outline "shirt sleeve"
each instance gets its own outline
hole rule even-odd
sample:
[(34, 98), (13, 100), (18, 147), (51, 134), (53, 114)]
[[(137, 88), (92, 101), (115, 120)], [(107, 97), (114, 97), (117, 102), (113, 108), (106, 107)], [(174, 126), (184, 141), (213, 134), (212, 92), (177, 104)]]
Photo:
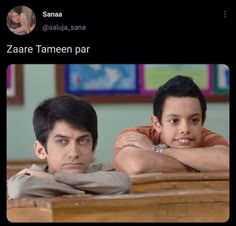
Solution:
[(60, 183), (56, 181), (54, 180), (56, 179), (47, 179), (29, 175), (14, 175), (14, 176), (10, 178), (7, 182), (7, 186), (8, 196), (9, 199), (17, 199), (27, 197), (52, 197), (64, 195), (72, 195), (85, 194), (85, 192), (77, 189), (67, 184)]
[(219, 145), (229, 146), (229, 144), (223, 136), (216, 133), (205, 128), (204, 128), (202, 132), (202, 137), (200, 146), (203, 147), (211, 147)]
[(72, 186), (77, 189), (85, 191), (89, 193), (98, 194), (120, 194), (129, 193), (131, 189), (131, 180), (129, 176), (124, 173), (123, 173), (116, 171), (96, 171), (98, 172), (88, 173), (79, 174), (63, 173), (56, 173), (55, 176), (56, 181), (59, 182)]

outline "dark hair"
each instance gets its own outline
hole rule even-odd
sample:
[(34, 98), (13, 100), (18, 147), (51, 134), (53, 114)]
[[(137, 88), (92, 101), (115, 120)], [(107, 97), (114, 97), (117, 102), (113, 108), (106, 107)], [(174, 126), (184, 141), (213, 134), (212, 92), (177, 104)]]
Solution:
[(19, 14), (22, 12), (22, 6), (17, 6), (12, 9)]
[(34, 111), (33, 118), (33, 125), (36, 138), (45, 148), (47, 143), (49, 132), (53, 129), (56, 122), (63, 120), (67, 122), (76, 128), (81, 129), (85, 129), (91, 133), (93, 141), (93, 151), (97, 142), (98, 137), (97, 124), (97, 116), (96, 112), (90, 103), (86, 101), (79, 98), (79, 97), (67, 94), (62, 95), (47, 99), (41, 102)]
[(166, 98), (170, 96), (177, 97), (195, 97), (199, 99), (202, 111), (202, 123), (204, 123), (206, 116), (206, 110), (207, 108), (206, 101), (199, 87), (196, 85), (191, 77), (180, 75), (176, 75), (176, 76), (167, 81), (166, 83), (159, 87), (153, 98), (153, 113), (158, 119), (161, 124), (163, 108)]

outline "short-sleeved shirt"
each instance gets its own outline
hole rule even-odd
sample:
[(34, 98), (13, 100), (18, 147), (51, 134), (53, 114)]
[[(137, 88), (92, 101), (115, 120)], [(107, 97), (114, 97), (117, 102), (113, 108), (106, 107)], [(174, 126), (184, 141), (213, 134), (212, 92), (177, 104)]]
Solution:
[[(229, 146), (228, 142), (226, 141), (224, 137), (216, 133), (205, 128), (202, 129), (200, 144), (199, 143), (199, 147), (210, 147), (218, 145), (222, 145)], [(160, 137), (160, 133), (159, 133), (155, 130), (153, 126), (139, 126), (135, 127), (129, 128), (123, 131), (118, 135), (116, 139), (116, 143), (120, 140), (123, 135), (128, 132), (138, 132), (147, 136), (155, 145), (159, 143)], [(114, 147), (115, 157), (121, 149), (129, 145), (125, 145), (121, 147), (117, 147), (116, 144)], [(113, 166), (114, 168), (119, 169), (119, 167), (115, 161), (113, 164)]]

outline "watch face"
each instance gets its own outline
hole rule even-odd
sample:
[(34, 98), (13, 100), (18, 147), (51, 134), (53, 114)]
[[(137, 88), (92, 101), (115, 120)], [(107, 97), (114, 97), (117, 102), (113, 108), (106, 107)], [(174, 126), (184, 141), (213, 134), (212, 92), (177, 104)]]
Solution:
[(157, 150), (161, 150), (165, 148), (167, 146), (164, 144), (158, 144), (156, 147)]
[(156, 152), (162, 153), (165, 148), (167, 148), (167, 145), (165, 144), (160, 144), (156, 145)]
[(156, 150), (162, 150), (163, 149), (163, 145), (162, 144), (158, 144), (156, 147)]

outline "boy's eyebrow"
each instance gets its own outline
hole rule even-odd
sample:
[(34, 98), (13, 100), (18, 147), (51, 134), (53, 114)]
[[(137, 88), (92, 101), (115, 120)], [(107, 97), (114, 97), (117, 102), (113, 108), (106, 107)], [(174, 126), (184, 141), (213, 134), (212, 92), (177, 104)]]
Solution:
[[(59, 134), (57, 134), (53, 137), (56, 138), (70, 138), (70, 137), (65, 135)], [(84, 134), (80, 136), (77, 138), (77, 139), (89, 137), (91, 137), (91, 135), (89, 134)]]
[(191, 117), (196, 116), (201, 116), (201, 114), (197, 113), (193, 114), (192, 113)]
[[(168, 114), (167, 117), (178, 117), (180, 115), (174, 114)], [(190, 117), (197, 116), (202, 116), (198, 113), (193, 113), (195, 114), (190, 115)]]
[(61, 138), (67, 138), (69, 137), (61, 134), (57, 134), (53, 137), (58, 138), (58, 137)]
[(89, 137), (89, 138), (93, 137), (89, 134), (85, 134), (77, 138), (78, 139)]
[(168, 114), (167, 117), (177, 117), (179, 115), (175, 114)]

